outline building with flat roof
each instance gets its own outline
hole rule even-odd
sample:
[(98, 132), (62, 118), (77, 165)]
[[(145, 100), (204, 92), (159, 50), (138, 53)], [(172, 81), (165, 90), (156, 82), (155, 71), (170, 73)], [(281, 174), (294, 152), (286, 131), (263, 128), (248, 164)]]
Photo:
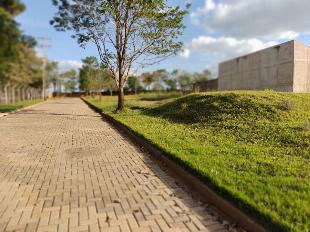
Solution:
[(310, 92), (310, 47), (294, 40), (282, 44), (230, 60), (224, 62), (219, 65), (218, 84), (219, 90), (264, 90), (269, 89), (277, 91), (290, 92)]

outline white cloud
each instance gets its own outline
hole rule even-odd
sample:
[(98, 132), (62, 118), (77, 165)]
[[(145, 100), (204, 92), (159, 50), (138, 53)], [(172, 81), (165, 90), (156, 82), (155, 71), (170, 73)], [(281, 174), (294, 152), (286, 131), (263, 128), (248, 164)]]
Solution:
[(238, 39), (231, 37), (219, 37), (219, 38), (208, 36), (200, 36), (195, 38), (187, 45), (185, 50), (188, 50), (188, 58), (192, 53), (203, 55), (205, 55), (206, 59), (206, 68), (212, 71), (213, 76), (211, 77), (215, 78), (217, 77), (218, 67), (218, 63), (233, 58), (250, 53), (278, 44), (276, 41), (264, 42), (260, 40), (256, 39)]
[(188, 48), (184, 48), (182, 52), (181, 50), (180, 56), (184, 58), (188, 58), (190, 56), (191, 52)]
[(206, 0), (205, 5), (205, 10), (208, 11), (214, 10), (216, 5), (214, 1), (212, 0)]
[(256, 39), (244, 39), (240, 40), (232, 37), (221, 37), (217, 38), (209, 36), (200, 36), (193, 39), (190, 44), (188, 44), (186, 49), (198, 53), (204, 53), (208, 55), (214, 55), (221, 59), (226, 59), (256, 51), (261, 49), (275, 45), (278, 42), (273, 41), (265, 43), (260, 40)]
[(194, 24), (202, 26), (210, 33), (215, 33), (221, 36), (245, 39), (256, 38), (264, 40), (268, 40), (291, 39), (295, 38), (300, 34), (306, 34), (310, 33), (310, 22), (309, 18), (310, 0), (220, 0), (216, 1), (210, 0), (205, 0), (204, 6), (197, 9), (190, 15)]
[(284, 40), (291, 40), (296, 38), (300, 35), (298, 33), (291, 31), (286, 31), (279, 34), (279, 39)]
[(77, 70), (83, 66), (81, 65), (83, 65), (81, 61), (73, 60), (59, 60), (58, 62), (57, 60), (59, 69), (61, 72), (70, 70), (72, 69)]
[(208, 65), (214, 69), (219, 62), (266, 48), (288, 40), (295, 39), (301, 35), (310, 34), (310, 22), (309, 18), (310, 0), (204, 0), (202, 6), (194, 10), (191, 14), (192, 23), (196, 26), (205, 29), (205, 34), (196, 37), (186, 44), (184, 52), (180, 55), (187, 58), (196, 54), (203, 58)]

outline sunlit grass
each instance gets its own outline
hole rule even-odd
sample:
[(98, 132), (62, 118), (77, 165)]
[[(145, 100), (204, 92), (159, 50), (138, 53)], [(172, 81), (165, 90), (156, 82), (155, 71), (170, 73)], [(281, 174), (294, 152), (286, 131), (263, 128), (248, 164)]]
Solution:
[(40, 102), (43, 100), (26, 100), (28, 101), (17, 102), (19, 103), (5, 104), (0, 104), (0, 113), (5, 113), (15, 111), (15, 110), (23, 108)]
[(102, 102), (88, 97), (87, 100), (133, 130), (153, 144), (159, 147), (187, 169), (214, 186), (217, 191), (257, 218), (264, 224), (270, 227), (272, 231), (309, 231), (310, 225), (310, 94), (301, 94), (266, 92), (249, 92), (241, 91), (204, 94), (194, 94), (179, 98), (172, 97), (128, 96), (125, 111), (119, 115), (112, 112), (116, 107), (117, 98), (113, 97), (103, 98)]

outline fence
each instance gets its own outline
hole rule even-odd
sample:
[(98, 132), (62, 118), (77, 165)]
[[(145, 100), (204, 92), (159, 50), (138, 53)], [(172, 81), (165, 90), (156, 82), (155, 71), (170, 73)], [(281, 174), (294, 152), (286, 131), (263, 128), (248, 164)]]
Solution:
[(42, 93), (40, 89), (37, 89), (29, 86), (21, 85), (12, 85), (8, 84), (3, 87), (0, 88), (0, 104), (6, 104), (15, 103), (27, 100), (33, 100), (38, 99), (42, 97)]

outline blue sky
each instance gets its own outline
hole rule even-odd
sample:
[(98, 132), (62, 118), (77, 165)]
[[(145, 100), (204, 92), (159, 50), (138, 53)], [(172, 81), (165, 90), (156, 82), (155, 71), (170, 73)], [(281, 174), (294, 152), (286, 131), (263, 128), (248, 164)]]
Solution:
[[(185, 23), (187, 27), (182, 38), (185, 45), (185, 52), (177, 57), (172, 57), (159, 64), (140, 71), (139, 72), (161, 68), (165, 68), (169, 70), (178, 69), (183, 69), (194, 72), (209, 68), (216, 74), (218, 62), (270, 46), (287, 40), (296, 39), (310, 45), (310, 24), (308, 16), (308, 9), (310, 9), (310, 0), (253, 0), (192, 0), (192, 5), (190, 15), (186, 16)], [(83, 58), (90, 55), (98, 55), (95, 47), (89, 46), (83, 49), (78, 46), (75, 40), (70, 37), (70, 33), (64, 32), (56, 32), (53, 27), (49, 25), (49, 21), (53, 17), (55, 10), (50, 0), (42, 0), (38, 1), (30, 0), (23, 0), (27, 8), (25, 12), (17, 18), (22, 30), (27, 34), (37, 37), (48, 37), (52, 40), (49, 42), (52, 47), (48, 49), (47, 53), (49, 59), (59, 61), (63, 69), (74, 67), (79, 67)]]

